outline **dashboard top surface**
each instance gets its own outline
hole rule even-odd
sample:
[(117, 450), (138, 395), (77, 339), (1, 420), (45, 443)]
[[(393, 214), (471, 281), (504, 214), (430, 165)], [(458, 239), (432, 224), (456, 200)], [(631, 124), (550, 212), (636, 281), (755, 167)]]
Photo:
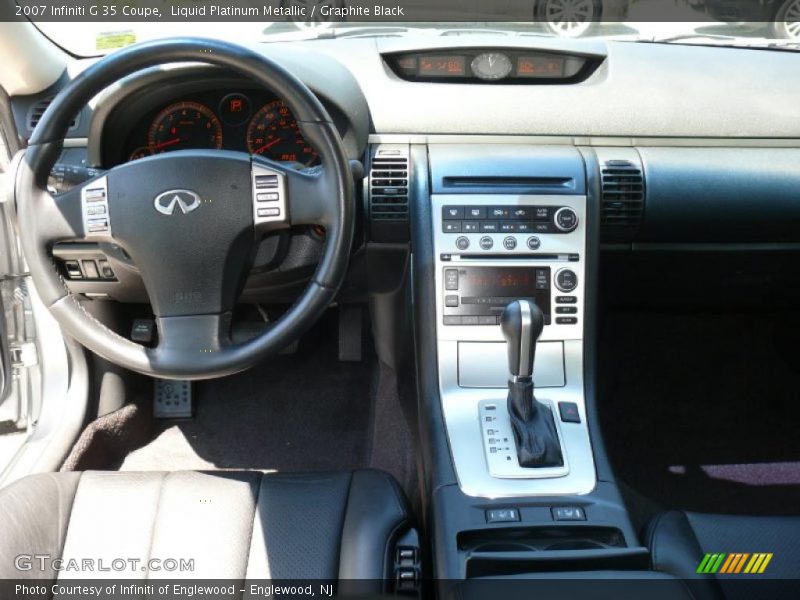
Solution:
[[(364, 149), (367, 134), (406, 134), (507, 135), (772, 139), (800, 138), (800, 79), (786, 76), (800, 65), (800, 53), (768, 50), (623, 42), (606, 42), (539, 38), (510, 40), (500, 35), (476, 34), (457, 39), (424, 37), (332, 39), (254, 45), (259, 51), (285, 66), (346, 116), (356, 142), (352, 147)], [(405, 81), (392, 71), (384, 56), (399, 52), (433, 51), (465, 47), (526, 49), (535, 52), (559, 52), (590, 57), (603, 62), (587, 79), (569, 84), (517, 85)], [(92, 60), (76, 60), (69, 68), (72, 77), (91, 64)], [(115, 95), (128, 89), (129, 80), (116, 85)], [(87, 137), (88, 127), (71, 135)], [(95, 111), (107, 100), (102, 96)], [(172, 75), (167, 68), (163, 75), (168, 79)]]

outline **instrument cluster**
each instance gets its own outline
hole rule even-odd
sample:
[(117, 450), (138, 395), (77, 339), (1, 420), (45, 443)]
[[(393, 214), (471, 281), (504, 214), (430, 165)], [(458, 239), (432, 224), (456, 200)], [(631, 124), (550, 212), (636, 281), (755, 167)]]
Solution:
[(149, 112), (133, 129), (125, 148), (125, 155), (129, 161), (166, 152), (189, 149), (222, 149), (239, 151), (260, 155), (273, 160), (311, 166), (318, 162), (317, 152), (304, 138), (292, 113), (283, 100), (261, 91), (248, 92), (225, 90), (198, 94), (185, 98), (178, 98)]

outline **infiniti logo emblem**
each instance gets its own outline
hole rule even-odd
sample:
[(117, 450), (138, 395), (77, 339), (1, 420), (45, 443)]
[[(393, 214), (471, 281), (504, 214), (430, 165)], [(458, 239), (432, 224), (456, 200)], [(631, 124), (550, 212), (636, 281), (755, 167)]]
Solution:
[(186, 214), (191, 212), (200, 207), (201, 201), (200, 196), (193, 191), (182, 189), (176, 190), (169, 190), (162, 193), (155, 198), (154, 202), (154, 206), (157, 211), (165, 215), (174, 215), (177, 205), (182, 213)]

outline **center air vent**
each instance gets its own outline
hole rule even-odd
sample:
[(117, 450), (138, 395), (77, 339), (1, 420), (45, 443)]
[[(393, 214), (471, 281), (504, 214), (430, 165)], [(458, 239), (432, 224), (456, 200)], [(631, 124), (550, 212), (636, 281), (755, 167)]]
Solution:
[[(50, 97), (36, 102), (31, 106), (28, 113), (27, 124), (30, 131), (34, 130), (38, 124), (47, 108), (48, 108), (54, 98)], [(73, 131), (78, 126), (79, 120), (79, 115), (78, 115), (70, 122), (69, 131)]]
[(408, 145), (379, 145), (372, 156), (369, 178), (369, 209), (374, 241), (399, 241), (407, 239), (409, 210), (409, 164)]
[(622, 227), (630, 228), (638, 226), (642, 218), (644, 206), (644, 180), (641, 164), (637, 161), (617, 159), (603, 161), (601, 168), (602, 224), (607, 227), (613, 228)]

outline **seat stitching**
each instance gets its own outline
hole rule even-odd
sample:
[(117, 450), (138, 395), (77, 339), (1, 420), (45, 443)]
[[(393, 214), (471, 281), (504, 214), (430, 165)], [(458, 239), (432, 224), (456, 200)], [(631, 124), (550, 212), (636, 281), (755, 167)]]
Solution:
[(661, 571), (657, 558), (657, 546), (656, 539), (658, 536), (660, 523), (669, 512), (661, 512), (656, 518), (652, 525), (647, 537), (651, 550), (651, 565), (656, 571)]
[(344, 541), (344, 531), (350, 507), (353, 482), (355, 473), (349, 470), (348, 490), (347, 490), (345, 506), (342, 515), (339, 532), (339, 541), (340, 539), (338, 554), (336, 563), (337, 565), (337, 571), (336, 575), (338, 581), (341, 572), (342, 550), (342, 545)]
[[(155, 529), (158, 519), (163, 491), (168, 474), (169, 473), (160, 473), (161, 477), (156, 505), (156, 509), (154, 515), (151, 525), (151, 534), (147, 556), (148, 563), (152, 556), (152, 551), (155, 534)], [(150, 576), (149, 568), (146, 572), (145, 580), (149, 582)]]
[(264, 482), (265, 474), (262, 472), (259, 477), (254, 506), (253, 515), (251, 519), (251, 524), (249, 542), (247, 548), (247, 554), (245, 559), (244, 572), (244, 578), (246, 580), (249, 566), (249, 559), (251, 554), (255, 527), (255, 520), (258, 514), (261, 488)]

